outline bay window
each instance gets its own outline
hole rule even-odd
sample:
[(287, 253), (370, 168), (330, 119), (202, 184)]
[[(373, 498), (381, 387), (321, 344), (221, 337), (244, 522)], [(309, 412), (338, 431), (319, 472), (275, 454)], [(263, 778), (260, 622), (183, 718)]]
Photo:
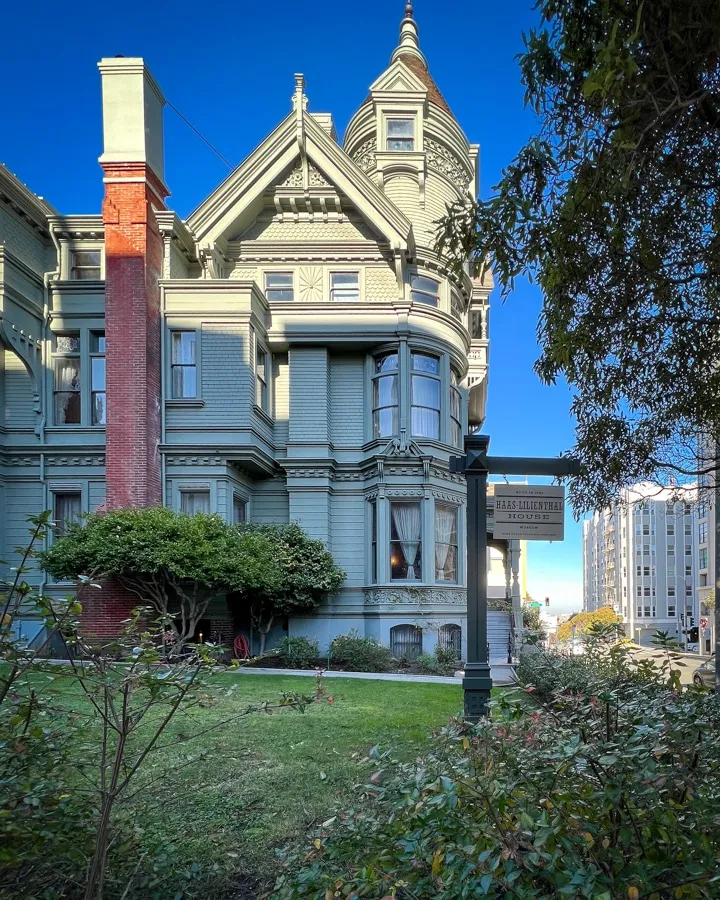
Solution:
[(106, 425), (106, 361), (105, 357), (106, 347), (106, 338), (104, 332), (91, 332), (90, 338), (91, 388), (91, 424), (96, 425)]
[(209, 490), (181, 490), (181, 512), (187, 515), (209, 514), (210, 510), (210, 494)]
[(451, 369), (450, 406), (451, 427), (450, 442), (457, 447), (462, 447), (461, 403), (461, 396), (458, 384), (458, 378), (454, 370)]
[(435, 509), (435, 581), (452, 582), (457, 582), (458, 578), (457, 565), (458, 552), (457, 506), (436, 502)]
[(76, 424), (81, 424), (82, 395), (81, 390), (81, 341), (79, 332), (56, 335), (53, 364), (54, 374), (54, 421), (55, 425)]
[(439, 305), (440, 285), (436, 280), (420, 275), (415, 274), (410, 276), (411, 298), (412, 302), (418, 302), (428, 304), (436, 307)]
[(378, 568), (377, 545), (378, 532), (377, 511), (377, 501), (370, 501), (370, 510), (371, 520), (370, 524), (371, 530), (371, 583), (376, 584), (378, 580)]
[(247, 520), (247, 506), (246, 501), (236, 494), (233, 494), (233, 524), (244, 524)]
[(414, 352), (411, 355), (411, 393), (412, 397), (411, 416), (412, 436), (439, 439), (440, 435), (440, 375), (438, 358), (424, 353)]
[(264, 349), (256, 344), (256, 403), (263, 411), (268, 412), (268, 382), (267, 369), (268, 355)]
[(421, 502), (390, 502), (390, 558), (391, 580), (422, 580), (422, 525)]
[(399, 362), (398, 352), (393, 352), (375, 358), (372, 392), (373, 400), (373, 434), (375, 438), (390, 437), (398, 434)]
[(80, 491), (63, 491), (54, 493), (54, 503), (53, 516), (56, 527), (55, 533), (60, 536), (64, 533), (68, 526), (78, 521), (82, 513), (82, 500)]

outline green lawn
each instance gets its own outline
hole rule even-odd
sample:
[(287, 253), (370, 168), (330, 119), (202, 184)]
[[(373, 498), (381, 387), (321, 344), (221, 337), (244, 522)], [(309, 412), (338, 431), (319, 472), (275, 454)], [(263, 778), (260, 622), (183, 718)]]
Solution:
[[(143, 841), (147, 846), (170, 846), (179, 867), (197, 863), (203, 873), (197, 887), (199, 897), (254, 897), (255, 890), (242, 888), (243, 879), (269, 881), (277, 869), (275, 850), (303, 838), (309, 827), (330, 817), (336, 810), (357, 802), (358, 786), (368, 770), (359, 768), (352, 754), (378, 744), (409, 757), (421, 751), (427, 735), (462, 709), (462, 692), (459, 685), (343, 679), (325, 679), (325, 689), (334, 699), (309, 706), (303, 714), (288, 708), (271, 714), (253, 714), (211, 732), (211, 727), (237, 714), (249, 703), (276, 700), (282, 691), (310, 693), (314, 687), (313, 679), (289, 676), (220, 675), (213, 678), (217, 687), (237, 685), (232, 696), (193, 713), (193, 723), (180, 720), (172, 727), (173, 735), (208, 728), (201, 738), (174, 746), (147, 762), (159, 772), (170, 764), (177, 770), (156, 789), (132, 800), (145, 830)], [(203, 747), (210, 751), (208, 759), (185, 767), (187, 757)]]

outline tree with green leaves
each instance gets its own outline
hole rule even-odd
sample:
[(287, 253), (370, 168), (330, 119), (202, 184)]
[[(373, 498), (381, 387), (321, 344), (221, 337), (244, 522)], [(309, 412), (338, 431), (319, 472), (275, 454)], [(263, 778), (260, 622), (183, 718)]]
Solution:
[(259, 530), (239, 530), (215, 515), (183, 515), (162, 507), (123, 509), (88, 516), (84, 524), (72, 524), (41, 557), (41, 564), (53, 577), (67, 580), (86, 579), (91, 582), (113, 578), (138, 598), (139, 603), (150, 604), (174, 635), (172, 647), (176, 655), (192, 637), (210, 601), (219, 595), (240, 591), (270, 597), (282, 588), (282, 571), (277, 561), (275, 545)]
[(240, 535), (255, 535), (269, 543), (273, 561), (280, 574), (272, 592), (249, 584), (231, 602), (231, 608), (238, 601), (249, 606), (252, 623), (260, 635), (260, 654), (264, 652), (266, 638), (277, 618), (310, 613), (316, 609), (327, 596), (338, 592), (347, 575), (338, 565), (322, 541), (311, 538), (297, 522), (287, 525), (243, 525), (238, 528)]
[(547, 384), (564, 377), (571, 387), (577, 428), (574, 452), (584, 467), (570, 489), (577, 509), (602, 508), (627, 484), (650, 479), (666, 484), (671, 474), (698, 476), (717, 467), (715, 440), (720, 430), (720, 4), (714, 0), (538, 0), (540, 23), (526, 37), (520, 65), (528, 103), (538, 116), (538, 130), (506, 168), (490, 199), (450, 209), (440, 228), (440, 245), (456, 257), (458, 267), (470, 257), (477, 270), (489, 265), (507, 293), (519, 275), (538, 281), (544, 297), (538, 332), (542, 352), (535, 369)]

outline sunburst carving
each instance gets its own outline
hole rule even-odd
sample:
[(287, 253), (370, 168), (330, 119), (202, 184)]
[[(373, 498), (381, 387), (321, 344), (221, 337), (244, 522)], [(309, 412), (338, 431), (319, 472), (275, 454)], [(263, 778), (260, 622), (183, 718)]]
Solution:
[(322, 300), (323, 288), (323, 274), (322, 269), (315, 267), (301, 268), (299, 275), (300, 295), (300, 300), (308, 302), (318, 302)]

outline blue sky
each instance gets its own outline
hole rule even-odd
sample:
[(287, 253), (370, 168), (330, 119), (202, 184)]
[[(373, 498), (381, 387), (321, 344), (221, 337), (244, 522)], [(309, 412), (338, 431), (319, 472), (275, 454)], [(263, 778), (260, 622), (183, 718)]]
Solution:
[[(114, 8), (80, 0), (69, 7), (41, 0), (33, 4), (31, 39), (26, 15), (5, 16), (0, 72), (3, 86), (3, 125), (0, 134), (0, 159), (29, 186), (65, 214), (99, 211), (103, 187), (97, 159), (101, 152), (100, 78), (95, 64), (102, 56), (144, 56), (168, 100), (234, 164), (240, 162), (289, 111), (295, 71), (305, 73), (311, 111), (332, 112), (339, 134), (366, 96), (368, 87), (386, 67), (397, 40), (405, 0), (366, 0), (361, 4), (323, 0), (274, 0), (264, 3), (242, 1), (216, 9), (183, 0), (128, 0)], [(534, 117), (525, 108), (515, 55), (522, 49), (522, 32), (535, 24), (534, 0), (506, 0), (484, 3), (455, 0), (416, 0), (415, 9), (421, 44), (435, 79), (471, 142), (481, 143), (482, 193), (487, 195), (503, 168), (533, 131)], [(519, 281), (513, 295), (504, 305), (496, 291), (491, 314), (490, 392), (486, 430), (491, 436), (491, 452), (499, 454), (556, 456), (574, 443), (569, 392), (565, 386), (544, 387), (531, 370), (537, 356), (536, 325), (541, 300), (538, 289)], [(172, 195), (167, 203), (184, 218), (227, 176), (228, 169), (169, 108), (165, 114), (166, 176)], [(529, 550), (530, 589), (538, 597), (551, 597), (550, 614), (579, 608), (581, 600), (581, 529), (569, 518), (564, 544), (533, 544)]]

